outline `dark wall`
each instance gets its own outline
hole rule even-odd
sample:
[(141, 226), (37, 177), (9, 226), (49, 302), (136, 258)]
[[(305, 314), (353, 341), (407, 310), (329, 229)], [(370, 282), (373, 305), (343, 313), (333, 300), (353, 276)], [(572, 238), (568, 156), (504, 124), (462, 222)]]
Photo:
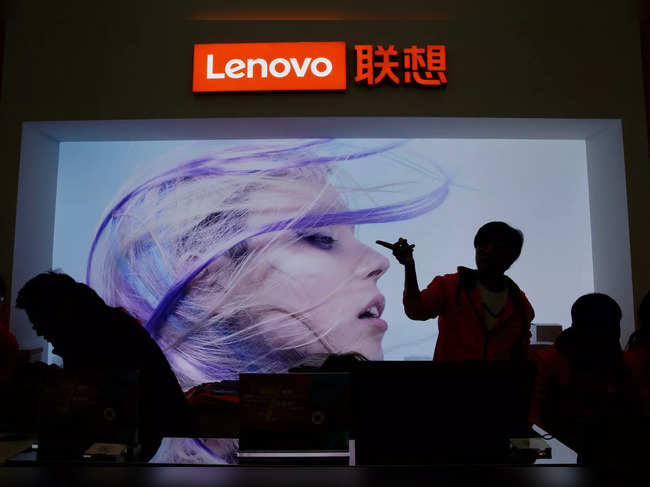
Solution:
[[(634, 1), (548, 0), (534, 4), (518, 0), (411, 2), (355, 2), (354, 11), (343, 2), (250, 2), (247, 9), (232, 13), (228, 2), (164, 2), (115, 0), (111, 2), (13, 0), (5, 2), (6, 34), (0, 105), (1, 168), (0, 172), (0, 274), (10, 276), (21, 126), (22, 121), (208, 117), (300, 116), (405, 116), (623, 118), (634, 287), (637, 299), (650, 288), (650, 200), (646, 192), (650, 184), (640, 43), (640, 14)], [(192, 45), (197, 42), (274, 41), (343, 40), (349, 43), (394, 43), (400, 46), (441, 42), (448, 45), (448, 86), (443, 90), (382, 86), (370, 89), (351, 86), (345, 93), (193, 95), (191, 91)], [(222, 12), (229, 18), (288, 18), (292, 11), (312, 19), (348, 18), (353, 20), (262, 21), (258, 20), (191, 20), (196, 18), (213, 19)]]

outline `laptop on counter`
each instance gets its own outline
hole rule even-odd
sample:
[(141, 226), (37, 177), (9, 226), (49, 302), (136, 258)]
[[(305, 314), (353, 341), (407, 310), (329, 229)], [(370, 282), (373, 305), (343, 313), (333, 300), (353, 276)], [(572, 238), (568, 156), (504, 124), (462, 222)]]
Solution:
[(360, 362), (352, 373), (352, 428), (351, 437), (355, 439), (355, 456), (357, 465), (480, 463), (500, 463), (508, 454), (511, 447), (510, 439), (536, 436), (528, 424), (528, 414), (535, 380), (536, 364), (531, 361), (517, 364), (494, 361), (468, 362), (386, 362)]
[(346, 373), (289, 373), (285, 374), (239, 374), (240, 405), (240, 424), (239, 459), (241, 464), (349, 464), (350, 401), (350, 375)]

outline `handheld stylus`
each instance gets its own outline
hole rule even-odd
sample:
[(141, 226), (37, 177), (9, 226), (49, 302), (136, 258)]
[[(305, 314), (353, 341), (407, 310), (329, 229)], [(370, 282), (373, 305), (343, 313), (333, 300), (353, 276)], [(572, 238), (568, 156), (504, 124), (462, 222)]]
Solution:
[(376, 240), (376, 243), (382, 246), (391, 250), (393, 250), (394, 247), (393, 244), (380, 240)]

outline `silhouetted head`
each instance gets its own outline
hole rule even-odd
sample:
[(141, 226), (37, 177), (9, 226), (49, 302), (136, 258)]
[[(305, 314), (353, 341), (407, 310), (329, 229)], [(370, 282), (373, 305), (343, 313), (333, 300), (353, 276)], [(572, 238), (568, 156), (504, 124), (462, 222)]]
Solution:
[(579, 332), (583, 339), (595, 342), (618, 342), (620, 338), (620, 323), (622, 316), (621, 309), (614, 299), (607, 295), (599, 293), (593, 293), (584, 295), (577, 299), (571, 308), (572, 326)]
[(100, 297), (90, 288), (84, 284), (79, 283), (66, 274), (54, 272), (48, 272), (40, 274), (28, 281), (18, 293), (16, 300), (16, 307), (25, 310), (36, 333), (52, 343), (58, 354), (70, 349), (84, 331), (84, 327), (90, 318), (100, 312), (106, 305)]
[(524, 240), (523, 233), (519, 230), (514, 228), (503, 222), (494, 221), (483, 225), (478, 231), (474, 239), (474, 247), (476, 251), (476, 264), (480, 273), (491, 275), (502, 275), (517, 259), (520, 255)]

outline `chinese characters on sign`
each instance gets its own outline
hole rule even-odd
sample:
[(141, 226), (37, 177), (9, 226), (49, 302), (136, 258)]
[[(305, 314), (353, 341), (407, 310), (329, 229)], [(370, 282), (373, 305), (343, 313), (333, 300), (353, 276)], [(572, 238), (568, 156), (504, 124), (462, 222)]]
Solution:
[(415, 84), (425, 86), (443, 86), (447, 84), (446, 72), (446, 52), (445, 45), (429, 45), (421, 47), (415, 45), (402, 49), (401, 53), (391, 44), (386, 48), (381, 45), (355, 45), (356, 57), (356, 67), (355, 82), (373, 87), (388, 78), (393, 84)]

